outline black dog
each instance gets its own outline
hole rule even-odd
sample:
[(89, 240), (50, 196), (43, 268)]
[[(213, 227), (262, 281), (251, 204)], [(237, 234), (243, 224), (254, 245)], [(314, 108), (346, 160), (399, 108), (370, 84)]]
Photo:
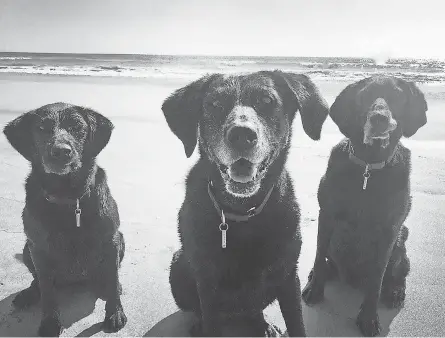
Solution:
[(108, 142), (113, 128), (112, 123), (99, 113), (82, 107), (61, 103), (54, 103), (42, 107), (22, 115), (11, 122), (4, 129), (4, 133), (13, 147), (31, 163), (31, 172), (26, 181), (26, 202), (22, 217), (27, 240), (23, 253), (23, 261), (34, 277), (30, 287), (22, 291), (15, 297), (13, 304), (20, 309), (38, 302), (41, 297), (42, 304), (42, 321), (37, 334), (44, 336), (57, 336), (62, 332), (54, 285), (90, 279), (106, 301), (106, 312), (103, 330), (112, 332), (119, 331), (127, 322), (120, 300), (121, 288), (118, 275), (118, 269), (123, 258), (125, 246), (122, 234), (118, 231), (119, 223), (118, 209), (108, 187), (104, 170), (95, 164), (95, 158)]
[(427, 104), (422, 93), (413, 83), (392, 77), (374, 76), (347, 86), (337, 97), (330, 110), (330, 115), (346, 138), (333, 148), (326, 172), (320, 183), (318, 197), (320, 208), (316, 259), (309, 281), (303, 292), (303, 298), (308, 303), (316, 303), (323, 299), (325, 280), (337, 273), (353, 286), (363, 287), (365, 295), (356, 323), (365, 336), (376, 336), (381, 330), (377, 313), (377, 306), (379, 298), (390, 307), (399, 307), (404, 303), (406, 277), (409, 271), (409, 261), (406, 253), (405, 242), (408, 236), (408, 230), (403, 224), (411, 208), (410, 183), (410, 151), (399, 142), (401, 136), (410, 137), (426, 123)]
[(305, 336), (301, 307), (301, 290), (296, 268), (301, 246), (299, 223), (300, 214), (291, 179), (284, 168), (290, 144), (292, 122), (296, 112), (300, 111), (304, 129), (313, 140), (319, 139), (322, 125), (328, 114), (328, 107), (315, 86), (306, 76), (276, 71), (263, 71), (251, 74), (235, 76), (212, 75), (206, 76), (173, 93), (163, 104), (162, 109), (171, 131), (184, 143), (186, 155), (190, 157), (198, 141), (201, 157), (191, 170), (186, 181), (186, 196), (178, 216), (178, 226), (182, 247), (173, 257), (170, 276), (171, 289), (177, 305), (183, 310), (195, 312), (201, 319), (203, 335), (220, 335), (227, 319), (251, 323), (255, 336), (274, 333), (264, 320), (262, 311), (277, 298), (290, 336)]

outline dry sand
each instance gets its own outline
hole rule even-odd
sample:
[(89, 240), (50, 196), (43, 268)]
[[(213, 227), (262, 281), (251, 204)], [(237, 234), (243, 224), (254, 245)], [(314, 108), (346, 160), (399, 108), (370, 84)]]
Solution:
[[(168, 284), (168, 272), (171, 255), (178, 247), (176, 215), (184, 195), (183, 179), (188, 168), (195, 162), (197, 153), (190, 159), (185, 158), (182, 145), (169, 130), (160, 111), (161, 102), (171, 91), (186, 83), (187, 80), (146, 80), (17, 75), (0, 75), (0, 127), (20, 113), (50, 102), (65, 101), (94, 108), (111, 118), (116, 127), (110, 142), (98, 158), (99, 164), (106, 169), (111, 190), (118, 203), (121, 217), (121, 228), (127, 241), (127, 252), (120, 273), (124, 288), (123, 305), (129, 320), (125, 328), (113, 336), (162, 335), (166, 336), (185, 335), (191, 316), (179, 312), (173, 301)], [(445, 85), (421, 85), (429, 102), (429, 123), (411, 139), (402, 141), (413, 151), (412, 191), (415, 203), (406, 224), (410, 229), (410, 237), (407, 244), (412, 270), (407, 282), (407, 300), (404, 308), (399, 311), (379, 309), (385, 336), (445, 336), (444, 312), (445, 296), (445, 241), (443, 221), (445, 215)], [(0, 135), (0, 336), (31, 336), (36, 334), (40, 318), (39, 306), (17, 313), (11, 306), (11, 301), (16, 293), (30, 284), (31, 276), (15, 256), (20, 255), (24, 241), (20, 216), (24, 203), (23, 183), (28, 171), (28, 163)], [(330, 149), (342, 137), (329, 119), (324, 127), (321, 141), (313, 142), (303, 133), (298, 116), (294, 124), (294, 137), (287, 167), (292, 175), (302, 210), (303, 247), (300, 262), (300, 277), (304, 286), (315, 255), (318, 208), (316, 197), (318, 181), (325, 170)], [(354, 323), (362, 297), (358, 292), (338, 283), (332, 283), (327, 286), (325, 303), (310, 308), (303, 306), (307, 334), (313, 336), (356, 336), (361, 335)], [(104, 302), (93, 298), (89, 293), (81, 290), (67, 290), (60, 295), (63, 322), (66, 328), (63, 336), (101, 336), (100, 325), (104, 315)], [(317, 83), (330, 105), (346, 83), (324, 81)], [(268, 317), (284, 327), (278, 307), (276, 303), (266, 310)]]

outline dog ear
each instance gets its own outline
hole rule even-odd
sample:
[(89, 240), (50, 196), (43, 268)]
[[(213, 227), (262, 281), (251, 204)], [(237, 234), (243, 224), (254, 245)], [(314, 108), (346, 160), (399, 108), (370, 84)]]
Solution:
[(308, 76), (301, 74), (282, 72), (277, 70), (272, 73), (281, 77), (286, 83), (295, 99), (297, 104), (294, 109), (295, 109), (300, 111), (303, 127), (306, 133), (312, 140), (320, 140), (321, 131), (323, 124), (329, 113), (329, 107), (327, 103), (320, 93), (318, 89)]
[(398, 84), (404, 92), (408, 95), (408, 100), (406, 104), (404, 113), (401, 119), (403, 136), (406, 137), (410, 137), (414, 135), (417, 131), (421, 127), (426, 124), (427, 120), (426, 112), (428, 108), (424, 95), (416, 85), (414, 82), (411, 82), (400, 79), (398, 79)]
[(33, 154), (35, 153), (35, 147), (33, 139), (33, 133), (32, 129), (38, 116), (36, 115), (34, 110), (29, 112), (28, 112), (21, 115), (10, 122), (4, 127), (3, 132), (7, 139), (14, 149), (20, 153), (23, 157), (29, 161), (32, 161)]
[(331, 118), (338, 127), (341, 133), (345, 135), (347, 138), (351, 138), (357, 128), (355, 124), (359, 115), (355, 113), (359, 109), (359, 105), (357, 101), (357, 95), (360, 90), (366, 85), (370, 78), (366, 78), (356, 82), (355, 82), (345, 87), (336, 98), (333, 104), (331, 105), (329, 114)]
[(112, 132), (114, 127), (111, 121), (107, 118), (101, 114), (89, 108), (79, 107), (80, 112), (88, 124), (89, 128), (89, 145), (88, 147), (92, 158), (95, 158), (103, 149), (108, 143)]
[(197, 144), (197, 134), (198, 124), (203, 112), (203, 102), (204, 96), (209, 86), (221, 74), (213, 74), (204, 76), (184, 87), (177, 90), (166, 99), (162, 105), (162, 110), (170, 130), (182, 141), (187, 158), (191, 156)]

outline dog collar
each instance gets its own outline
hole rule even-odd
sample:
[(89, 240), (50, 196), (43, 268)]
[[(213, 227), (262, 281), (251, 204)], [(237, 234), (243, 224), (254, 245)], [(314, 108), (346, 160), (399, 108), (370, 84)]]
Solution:
[(212, 191), (213, 182), (209, 180), (208, 185), (208, 194), (216, 210), (221, 218), (221, 222), (219, 226), (219, 230), (221, 231), (222, 239), (222, 249), (226, 248), (227, 244), (227, 238), (226, 233), (228, 229), (228, 225), (225, 219), (237, 222), (246, 222), (251, 218), (257, 215), (262, 211), (268, 200), (274, 188), (274, 184), (270, 189), (262, 202), (259, 206), (250, 208), (245, 215), (241, 215), (232, 213), (225, 212), (219, 205)]
[(47, 191), (43, 190), (43, 195), (44, 193), (45, 198), (48, 202), (60, 205), (72, 205), (76, 207), (74, 211), (75, 213), (76, 221), (76, 225), (79, 229), (80, 225), (80, 218), (82, 210), (81, 211), (80, 205), (80, 201), (86, 194), (90, 192), (90, 189), (87, 189), (80, 197), (76, 199), (66, 198), (62, 198), (58, 197), (55, 195), (49, 194)]
[(393, 157), (395, 153), (395, 148), (394, 150), (391, 154), (387, 160), (381, 162), (373, 163), (368, 163), (365, 161), (361, 159), (354, 154), (354, 150), (351, 142), (349, 142), (349, 159), (356, 164), (361, 166), (365, 168), (365, 170), (363, 173), (363, 179), (364, 177), (362, 189), (366, 191), (368, 179), (370, 178), (371, 174), (371, 170), (376, 170), (383, 169), (387, 164)]

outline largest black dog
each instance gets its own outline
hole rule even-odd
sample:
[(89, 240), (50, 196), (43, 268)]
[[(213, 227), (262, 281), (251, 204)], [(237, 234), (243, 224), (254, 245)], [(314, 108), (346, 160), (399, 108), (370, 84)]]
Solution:
[(328, 115), (328, 108), (315, 86), (306, 76), (276, 71), (264, 71), (251, 74), (235, 76), (212, 75), (206, 76), (175, 92), (164, 103), (162, 108), (170, 128), (183, 143), (187, 156), (191, 156), (199, 139), (200, 159), (191, 170), (186, 181), (186, 195), (178, 217), (180, 239), (183, 247), (173, 256), (170, 277), (171, 289), (176, 302), (181, 309), (198, 313), (204, 335), (220, 335), (226, 319), (242, 320), (251, 324), (254, 336), (264, 335), (267, 329), (262, 310), (277, 298), (290, 336), (305, 336), (301, 307), (301, 290), (296, 268), (301, 244), (299, 224), (300, 214), (291, 179), (284, 167), (291, 139), (291, 125), (296, 112), (300, 111), (304, 129), (313, 140), (319, 139), (322, 125)]
[(91, 280), (102, 298), (106, 299), (104, 327), (105, 331), (117, 331), (124, 326), (127, 320), (120, 301), (121, 289), (118, 274), (118, 268), (124, 254), (124, 238), (118, 230), (119, 224), (118, 208), (109, 190), (104, 170), (96, 165), (95, 158), (109, 141), (113, 127), (109, 120), (95, 111), (81, 107), (62, 103), (55, 103), (44, 106), (20, 116), (8, 124), (4, 129), (4, 133), (13, 147), (31, 163), (31, 171), (26, 181), (26, 203), (22, 214), (24, 229), (27, 239), (23, 252), (23, 259), (34, 278), (30, 287), (20, 292), (13, 301), (15, 306), (21, 308), (31, 305), (41, 298), (42, 306), (42, 319), (38, 333), (42, 336), (58, 336), (62, 330), (54, 285), (69, 282), (75, 282), (87, 279)]
[(410, 137), (426, 123), (427, 104), (423, 94), (414, 83), (392, 77), (374, 76), (349, 85), (337, 97), (330, 110), (330, 115), (341, 131), (347, 138), (332, 149), (327, 170), (320, 183), (318, 197), (320, 207), (316, 258), (311, 277), (303, 292), (303, 298), (308, 303), (318, 303), (323, 297), (325, 280), (334, 273), (338, 273), (354, 286), (363, 287), (365, 295), (357, 320), (358, 325), (364, 335), (375, 336), (381, 331), (377, 311), (379, 296), (389, 307), (397, 307), (403, 304), (405, 296), (405, 281), (410, 268), (405, 246), (408, 230), (403, 224), (411, 208), (410, 183), (410, 151), (399, 142), (401, 136)]

